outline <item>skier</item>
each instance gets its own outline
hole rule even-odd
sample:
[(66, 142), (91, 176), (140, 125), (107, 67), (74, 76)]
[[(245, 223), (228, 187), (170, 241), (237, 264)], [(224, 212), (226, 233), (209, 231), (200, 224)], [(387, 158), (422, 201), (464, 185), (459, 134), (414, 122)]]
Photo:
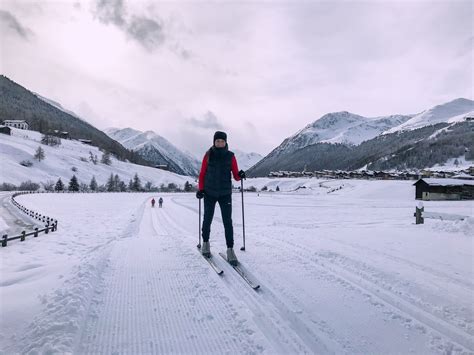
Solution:
[(160, 197), (158, 203), (159, 201), (159, 208), (162, 208), (163, 200), (164, 199)]
[(213, 146), (207, 151), (203, 159), (201, 169), (199, 176), (199, 188), (196, 194), (197, 199), (204, 199), (204, 216), (202, 230), (202, 236), (203, 240), (202, 249), (202, 254), (207, 257), (211, 256), (209, 239), (210, 233), (210, 228), (214, 214), (216, 203), (219, 203), (224, 226), (227, 249), (227, 260), (233, 265), (237, 265), (238, 261), (233, 249), (234, 241), (233, 237), (232, 212), (232, 192), (231, 171), (235, 180), (239, 181), (246, 178), (244, 170), (239, 171), (236, 159), (233, 152), (228, 150), (227, 140), (227, 136), (225, 132), (218, 131), (214, 133)]
[(155, 205), (155, 200), (153, 197), (151, 201), (152, 209)]

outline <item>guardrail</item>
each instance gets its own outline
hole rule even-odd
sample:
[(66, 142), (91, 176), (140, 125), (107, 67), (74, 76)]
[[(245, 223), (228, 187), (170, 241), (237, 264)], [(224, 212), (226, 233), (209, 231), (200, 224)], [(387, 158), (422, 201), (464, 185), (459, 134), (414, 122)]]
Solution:
[(3, 235), (1, 241), (1, 246), (6, 247), (9, 241), (11, 241), (19, 239), (23, 242), (27, 236), (39, 237), (39, 233), (45, 232), (43, 233), (47, 234), (50, 232), (56, 232), (58, 225), (58, 221), (48, 216), (43, 215), (27, 208), (16, 201), (15, 198), (20, 195), (27, 194), (36, 193), (29, 191), (27, 192), (20, 192), (13, 194), (11, 198), (12, 204), (16, 207), (22, 212), (35, 219), (40, 221), (41, 223), (45, 223), (45, 227), (41, 229), (37, 228), (39, 227), (34, 228), (34, 231), (27, 233), (26, 231), (22, 231), (20, 235), (17, 235), (12, 237), (8, 237), (8, 233)]

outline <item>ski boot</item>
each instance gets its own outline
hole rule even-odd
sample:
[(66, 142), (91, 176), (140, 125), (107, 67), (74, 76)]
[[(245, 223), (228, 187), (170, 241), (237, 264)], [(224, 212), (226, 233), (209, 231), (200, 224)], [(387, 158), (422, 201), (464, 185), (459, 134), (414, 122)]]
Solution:
[(234, 248), (227, 248), (227, 259), (229, 263), (233, 266), (237, 266), (238, 265), (238, 261), (233, 249)]
[(203, 256), (208, 257), (208, 258), (211, 257), (210, 247), (210, 243), (208, 240), (207, 242), (203, 242), (202, 245), (201, 251)]

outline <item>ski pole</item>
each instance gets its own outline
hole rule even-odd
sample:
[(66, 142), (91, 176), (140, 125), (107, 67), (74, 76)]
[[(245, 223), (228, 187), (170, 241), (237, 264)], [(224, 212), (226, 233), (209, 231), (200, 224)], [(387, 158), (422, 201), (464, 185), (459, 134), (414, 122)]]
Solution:
[(244, 210), (244, 202), (243, 185), (243, 179), (241, 179), (241, 190), (242, 208), (242, 216), (243, 234), (243, 245), (240, 249), (240, 250), (245, 251), (245, 227)]
[(201, 199), (199, 199), (199, 228), (198, 232), (199, 238), (199, 242), (197, 246), (197, 248), (201, 249)]

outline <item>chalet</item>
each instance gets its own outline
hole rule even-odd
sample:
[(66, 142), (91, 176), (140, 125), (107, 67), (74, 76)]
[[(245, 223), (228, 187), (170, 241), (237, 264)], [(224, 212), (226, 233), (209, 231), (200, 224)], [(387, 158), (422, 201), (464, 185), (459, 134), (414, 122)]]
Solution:
[(419, 200), (474, 200), (474, 180), (448, 179), (421, 178), (414, 185), (416, 188), (415, 198)]
[(27, 122), (23, 120), (4, 120), (3, 125), (6, 126), (20, 129), (27, 130), (28, 130), (29, 126)]
[(169, 170), (169, 166), (166, 164), (158, 164), (160, 165), (155, 165), (155, 168), (163, 170)]

